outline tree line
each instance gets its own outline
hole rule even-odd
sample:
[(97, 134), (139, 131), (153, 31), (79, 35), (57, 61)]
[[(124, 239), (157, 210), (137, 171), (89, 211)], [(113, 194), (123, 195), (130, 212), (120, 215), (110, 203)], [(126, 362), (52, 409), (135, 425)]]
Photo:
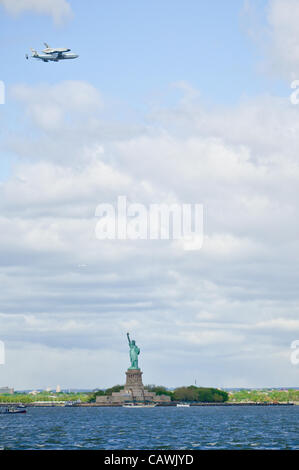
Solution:
[[(163, 386), (152, 385), (148, 385), (144, 388), (150, 392), (154, 392), (158, 395), (169, 395), (172, 401), (200, 402), (210, 402), (208, 403), (217, 402), (219, 403), (228, 401), (229, 396), (227, 392), (214, 388), (198, 387), (193, 385), (189, 386), (184, 386), (173, 389), (175, 390), (170, 390)], [(90, 399), (90, 401), (95, 401), (96, 396), (110, 395), (114, 392), (118, 392), (125, 387), (122, 385), (116, 385), (112, 387), (104, 390), (100, 390), (96, 391)]]

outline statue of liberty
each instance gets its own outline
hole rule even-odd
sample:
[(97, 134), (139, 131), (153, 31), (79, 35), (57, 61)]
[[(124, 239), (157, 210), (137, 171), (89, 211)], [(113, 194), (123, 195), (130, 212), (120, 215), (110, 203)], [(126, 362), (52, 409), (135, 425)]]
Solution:
[(137, 346), (135, 342), (135, 340), (130, 340), (129, 333), (127, 333), (128, 342), (129, 342), (130, 351), (130, 355), (131, 367), (127, 368), (130, 369), (138, 369), (139, 371), (138, 362), (138, 356), (140, 352), (140, 350)]

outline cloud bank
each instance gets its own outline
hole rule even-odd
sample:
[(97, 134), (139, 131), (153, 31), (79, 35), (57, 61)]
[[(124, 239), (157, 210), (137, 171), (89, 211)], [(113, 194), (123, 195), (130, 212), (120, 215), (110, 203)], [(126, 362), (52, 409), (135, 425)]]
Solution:
[[(21, 108), (22, 124), (35, 131), (25, 137), (17, 132), (4, 145), (20, 157), (12, 176), (0, 184), (1, 276), (1, 301), (2, 335), (9, 347), (3, 372), (7, 382), (12, 381), (11, 370), (18, 370), (17, 386), (48, 386), (49, 377), (63, 386), (105, 386), (122, 381), (121, 371), (126, 369), (128, 361), (125, 333), (129, 330), (142, 348), (141, 365), (146, 373), (145, 381), (177, 385), (196, 381), (204, 385), (226, 386), (289, 385), (295, 384), (297, 371), (289, 360), (289, 346), (298, 331), (298, 296), (297, 281), (298, 245), (298, 191), (299, 167), (297, 153), (299, 135), (296, 131), (299, 109), (287, 100), (266, 97), (241, 103), (233, 108), (209, 110), (201, 104), (195, 92), (194, 100), (184, 97), (174, 108), (161, 107), (145, 117), (143, 124), (110, 121), (106, 114), (107, 104), (98, 90), (86, 82), (68, 81), (53, 85), (41, 84), (37, 89), (24, 84), (15, 85), (11, 93)], [(118, 195), (126, 195), (129, 201), (147, 204), (160, 202), (202, 203), (206, 212), (204, 244), (199, 252), (186, 252), (174, 241), (98, 241), (95, 236), (95, 207), (102, 202), (116, 203)], [(65, 367), (56, 366), (58, 356), (67, 364), (76, 363), (77, 367), (65, 374)], [(16, 359), (21, 351), (27, 362), (20, 367)], [(47, 98), (40, 107), (40, 97), (47, 89)], [(45, 373), (39, 373), (42, 360)]]

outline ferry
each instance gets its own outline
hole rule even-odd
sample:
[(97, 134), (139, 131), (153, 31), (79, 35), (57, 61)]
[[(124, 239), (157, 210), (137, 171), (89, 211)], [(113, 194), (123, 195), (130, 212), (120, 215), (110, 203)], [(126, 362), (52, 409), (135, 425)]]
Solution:
[(135, 403), (126, 403), (121, 406), (128, 408), (152, 408), (156, 406), (156, 404), (151, 404)]
[(186, 403), (177, 403), (176, 406), (179, 407), (190, 407), (190, 404)]
[(23, 406), (21, 405), (16, 407), (12, 406), (8, 406), (1, 410), (0, 413), (1, 414), (22, 414), (26, 413), (26, 408)]
[(81, 400), (79, 399), (75, 401), (68, 401), (64, 402), (64, 406), (67, 407), (73, 407), (78, 406), (81, 402)]

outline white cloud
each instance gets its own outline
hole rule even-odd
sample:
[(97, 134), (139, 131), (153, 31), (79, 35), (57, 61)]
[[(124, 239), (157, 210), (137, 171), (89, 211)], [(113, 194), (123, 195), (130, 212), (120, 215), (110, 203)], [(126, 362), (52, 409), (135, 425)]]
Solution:
[(41, 14), (50, 15), (53, 19), (56, 24), (60, 24), (64, 20), (70, 18), (72, 14), (71, 6), (67, 0), (0, 0), (0, 2), (9, 13), (13, 15), (17, 15), (27, 11), (36, 13)]
[(188, 343), (195, 344), (203, 345), (205, 346), (211, 344), (214, 346), (218, 346), (227, 343), (231, 344), (234, 343), (240, 343), (244, 342), (244, 337), (235, 333), (231, 333), (226, 331), (215, 331), (215, 329), (210, 330), (205, 327), (205, 331), (182, 331), (181, 335)]
[[(100, 93), (86, 82), (70, 82), (38, 87), (14, 86), (14, 96), (24, 111), (24, 124), (34, 131), (23, 138), (16, 129), (12, 139), (5, 142), (6, 149), (15, 151), (20, 158), (11, 177), (0, 184), (1, 286), (2, 337), (13, 349), (13, 358), (17, 357), (16, 346), (26, 349), (28, 359), (40, 348), (43, 359), (50, 349), (57, 358), (62, 350), (70, 362), (83, 350), (76, 372), (86, 386), (96, 386), (82, 370), (90, 352), (93, 367), (113, 344), (125, 368), (128, 360), (124, 335), (129, 327), (142, 349), (141, 360), (149, 382), (155, 381), (177, 386), (212, 363), (209, 374), (203, 372), (201, 383), (222, 385), (229, 375), (231, 384), (266, 385), (261, 365), (267, 367), (268, 386), (280, 378), (280, 384), (291, 385), (297, 372), (281, 359), (279, 371), (276, 363), (269, 364), (269, 356), (280, 354), (290, 343), (298, 326), (298, 211), (297, 207), (299, 171), (297, 160), (298, 134), (291, 131), (298, 113), (287, 100), (257, 99), (233, 108), (208, 111), (197, 102), (191, 106), (190, 96), (174, 109), (157, 111), (145, 129), (129, 124), (111, 123), (107, 118)], [(174, 243), (155, 241), (126, 242), (114, 241), (101, 242), (95, 238), (95, 207), (102, 202), (116, 203), (118, 195), (125, 194), (131, 202), (151, 203), (170, 201), (203, 204), (206, 212), (204, 245), (201, 250), (189, 252)], [(105, 385), (122, 380), (121, 370), (115, 362)], [(243, 366), (254, 367), (258, 359), (261, 368), (254, 382)], [(45, 115), (38, 105), (41, 96), (46, 90), (47, 95), (44, 101)], [(30, 377), (38, 368), (27, 365), (26, 376)], [(58, 369), (50, 376), (56, 384), (55, 374), (62, 378), (64, 371)], [(185, 370), (179, 380), (173, 363)], [(4, 379), (9, 382), (9, 370), (4, 369)], [(162, 358), (166, 368), (156, 369)], [(54, 108), (58, 118), (48, 118)], [(75, 373), (67, 378), (73, 385)], [(32, 387), (39, 385), (32, 379)]]
[(259, 65), (260, 70), (290, 81), (298, 79), (299, 73), (299, 34), (297, 25), (299, 20), (299, 5), (297, 0), (268, 0), (265, 9), (260, 9), (260, 3), (253, 0), (245, 0), (244, 3), (242, 19), (247, 33), (263, 55), (263, 59)]
[(297, 0), (270, 0), (268, 6), (267, 17), (270, 30), (269, 34), (270, 36), (269, 55), (273, 65), (278, 73), (284, 73), (287, 78), (298, 78), (299, 68), (299, 33), (298, 29), (299, 15), (299, 5)]
[(45, 131), (54, 131), (60, 128), (66, 123), (66, 119), (70, 120), (75, 119), (79, 116), (81, 121), (91, 114), (96, 113), (102, 109), (102, 100), (99, 92), (93, 86), (86, 82), (70, 80), (59, 83), (60, 84), (50, 86), (45, 84), (34, 87), (34, 88), (27, 85), (17, 85), (12, 89), (12, 93), (15, 98), (25, 104), (28, 112), (38, 126)]

